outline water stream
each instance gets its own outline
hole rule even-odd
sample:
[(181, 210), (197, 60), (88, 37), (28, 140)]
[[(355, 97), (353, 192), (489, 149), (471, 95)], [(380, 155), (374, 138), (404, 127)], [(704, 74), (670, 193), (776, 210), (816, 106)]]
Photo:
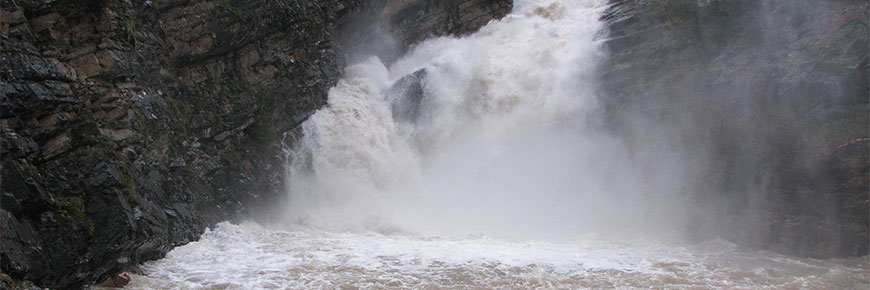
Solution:
[(711, 288), (806, 288), (867, 289), (870, 277), (868, 258), (818, 260), (794, 258), (767, 252), (744, 250), (725, 240), (687, 241), (683, 235), (689, 221), (686, 179), (692, 175), (693, 161), (665, 153), (639, 154), (602, 129), (602, 110), (595, 87), (596, 67), (602, 59), (600, 15), (606, 0), (516, 0), (513, 13), (469, 36), (435, 38), (420, 44), (388, 66), (374, 57), (347, 67), (344, 76), (329, 93), (328, 104), (303, 124), (303, 135), (292, 150), (286, 215), (271, 225), (223, 223), (205, 233), (199, 241), (174, 249), (163, 259), (145, 264), (127, 288), (146, 289), (479, 288), (644, 288), (706, 289)]

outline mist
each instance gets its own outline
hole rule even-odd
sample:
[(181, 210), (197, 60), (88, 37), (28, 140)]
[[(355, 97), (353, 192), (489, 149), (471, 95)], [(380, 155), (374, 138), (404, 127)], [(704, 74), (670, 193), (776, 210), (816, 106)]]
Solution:
[[(512, 14), (468, 36), (432, 38), (401, 52), (391, 30), (379, 16), (354, 15), (343, 32), (350, 62), (340, 83), (330, 91), (328, 104), (302, 125), (302, 135), (292, 150), (288, 176), (288, 205), (283, 219), (292, 223), (339, 230), (368, 230), (439, 235), (484, 235), (520, 239), (561, 239), (590, 234), (681, 241), (703, 241), (721, 237), (758, 248), (796, 247), (789, 239), (813, 232), (809, 229), (836, 218), (836, 206), (816, 193), (830, 187), (817, 156), (832, 144), (849, 143), (849, 133), (817, 122), (838, 114), (840, 106), (865, 102), (853, 88), (829, 81), (808, 81), (813, 77), (838, 79), (848, 72), (803, 69), (799, 64), (819, 57), (804, 47), (831, 29), (829, 3), (709, 1), (687, 6), (685, 15), (664, 6), (643, 17), (632, 17), (660, 35), (624, 52), (625, 27), (618, 19), (606, 28), (596, 15), (615, 10), (603, 1), (557, 2), (517, 1)], [(785, 221), (806, 215), (813, 216), (812, 224), (789, 228)], [(682, 51), (659, 60), (661, 46)], [(625, 65), (633, 70), (616, 77), (609, 72)], [(833, 245), (841, 233), (833, 229)]]
[[(611, 19), (608, 46), (613, 53), (604, 66), (600, 85), (609, 97), (604, 99), (608, 130), (623, 139), (631, 151), (641, 155), (671, 155), (689, 175), (681, 176), (683, 195), (690, 200), (688, 234), (695, 239), (707, 239), (719, 236), (756, 248), (772, 249), (793, 254), (816, 256), (855, 254), (866, 251), (867, 236), (867, 187), (855, 181), (867, 176), (860, 169), (832, 168), (832, 152), (866, 138), (868, 131), (867, 26), (854, 18), (866, 19), (866, 4), (859, 1), (699, 1), (671, 1), (688, 5), (679, 7), (666, 7), (628, 19), (619, 19), (621, 7), (605, 17)], [(866, 164), (866, 151), (855, 155), (855, 164)], [(638, 42), (634, 40), (654, 34), (657, 39)], [(641, 25), (650, 29), (640, 33), (636, 31)]]
[[(470, 35), (434, 37), (403, 50), (402, 43), (421, 35), (401, 36), (381, 16), (358, 14), (345, 19), (338, 33), (348, 64), (340, 81), (328, 92), (328, 101), (291, 135), (287, 135), (286, 203), (276, 205), (281, 215), (270, 223), (220, 223), (197, 241), (173, 250), (166, 258), (144, 266), (146, 279), (138, 285), (195, 287), (278, 288), (569, 288), (573, 289), (720, 288), (867, 288), (867, 200), (867, 94), (867, 33), (858, 26), (841, 27), (842, 12), (869, 5), (854, 1), (726, 0), (624, 1), (517, 0), (512, 13)], [(444, 10), (470, 2), (442, 2)], [(810, 259), (805, 257), (852, 256), (844, 259)]]
[(635, 148), (605, 128), (604, 112), (595, 83), (600, 62), (605, 58), (597, 15), (605, 8), (604, 1), (580, 1), (576, 3), (544, 3), (540, 1), (517, 1), (512, 15), (486, 26), (477, 33), (463, 38), (444, 37), (425, 41), (388, 65), (376, 56), (347, 67), (344, 78), (330, 91), (328, 104), (303, 124), (302, 137), (292, 152), (288, 217), (290, 221), (322, 228), (411, 232), (428, 235), (484, 235), (520, 239), (562, 239), (588, 234), (680, 238), (687, 222), (686, 176), (694, 172), (691, 160), (653, 148)]

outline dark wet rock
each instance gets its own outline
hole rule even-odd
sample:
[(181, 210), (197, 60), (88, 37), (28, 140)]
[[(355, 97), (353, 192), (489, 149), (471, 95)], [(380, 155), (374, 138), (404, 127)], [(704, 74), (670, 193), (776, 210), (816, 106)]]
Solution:
[(486, 1), (464, 0), (446, 0), (444, 1), (405, 1), (410, 3), (398, 10), (391, 18), (391, 22), (394, 27), (399, 27), (400, 33), (405, 44), (408, 45), (433, 36), (448, 35), (463, 35), (473, 32), (494, 18), (501, 18), (511, 11), (513, 3), (508, 0), (490, 0)]
[(420, 115), (420, 106), (424, 96), (424, 80), (427, 74), (425, 69), (421, 69), (400, 79), (388, 89), (384, 95), (391, 105), (392, 119), (400, 121), (414, 123)]
[(11, 55), (0, 57), (0, 65), (3, 69), (0, 72), (0, 76), (7, 80), (12, 78), (34, 80), (45, 80), (68, 81), (72, 79), (70, 69), (56, 59), (42, 57), (30, 55)]
[[(865, 57), (863, 61), (859, 63), (851, 70), (847, 73), (847, 77), (841, 81), (840, 86), (842, 93), (837, 104), (853, 105), (856, 104), (865, 104), (870, 102), (870, 96), (866, 93), (870, 92), (870, 65), (870, 58)], [(868, 55), (868, 53), (865, 49), (864, 56)], [(857, 43), (860, 39), (856, 39)]]
[(131, 280), (130, 274), (125, 272), (110, 277), (97, 285), (101, 287), (112, 288), (122, 288), (128, 284)]
[[(78, 288), (114, 277), (122, 270), (147, 260), (160, 258), (173, 247), (195, 241), (204, 229), (221, 221), (259, 215), (283, 196), (283, 141), (290, 143), (292, 131), (326, 102), (327, 90), (335, 84), (345, 63), (342, 48), (335, 40), (340, 20), (353, 13), (382, 13), (387, 18), (412, 26), (419, 35), (469, 32), (511, 9), (501, 1), (385, 1), (329, 0), (329, 1), (0, 1), (0, 154), (2, 154), (2, 185), (0, 195), (0, 271), (15, 281), (29, 280), (44, 288)], [(418, 27), (413, 19), (392, 16), (400, 7), (422, 5), (433, 8), (431, 18), (442, 24)], [(455, 6), (443, 6), (448, 2), (466, 7), (475, 14), (473, 21), (457, 20)], [(403, 31), (411, 31), (411, 26), (398, 26)]]
[[(732, 0), (693, 1), (611, 0), (611, 5), (602, 16), (607, 28), (605, 46), (609, 55), (600, 72), (609, 127), (628, 139), (686, 149), (681, 158), (705, 160), (700, 188), (694, 191), (693, 199), (697, 202), (696, 220), (716, 216), (704, 229), (691, 225), (693, 233), (702, 236), (719, 235), (751, 247), (810, 257), (859, 256), (868, 254), (870, 215), (867, 160), (870, 153), (864, 141), (868, 137), (868, 101), (870, 94), (868, 72), (868, 31), (866, 23), (870, 6), (866, 1), (825, 1), (784, 0), (766, 1)], [(657, 136), (648, 132), (669, 132)]]
[(13, 132), (3, 134), (3, 136), (0, 140), (0, 154), (9, 154), (13, 156), (25, 156), (31, 153), (37, 152), (39, 150), (39, 146), (30, 138), (19, 135)]

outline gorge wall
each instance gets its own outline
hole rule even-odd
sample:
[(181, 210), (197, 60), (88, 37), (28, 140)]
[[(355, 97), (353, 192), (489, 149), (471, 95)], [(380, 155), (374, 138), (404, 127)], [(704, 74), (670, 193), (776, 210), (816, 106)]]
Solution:
[[(9, 286), (7, 280), (29, 280), (42, 287), (75, 288), (98, 282), (132, 265), (161, 257), (174, 247), (197, 239), (204, 229), (221, 221), (254, 216), (283, 195), (284, 160), (281, 146), (293, 142), (293, 130), (326, 101), (326, 93), (338, 77), (361, 32), (371, 30), (388, 35), (400, 50), (430, 36), (468, 33), (511, 10), (511, 0), (331, 0), (327, 1), (97, 0), (13, 0), (0, 2), (0, 211), (0, 287)], [(611, 129), (641, 147), (688, 149), (684, 157), (700, 159), (697, 183), (687, 188), (697, 203), (697, 225), (687, 225), (695, 236), (723, 236), (750, 246), (805, 256), (824, 257), (868, 254), (870, 155), (868, 127), (868, 2), (860, 0), (613, 0), (603, 18), (609, 26), (602, 35), (609, 58), (600, 70), (602, 96)], [(349, 18), (363, 14), (365, 26)]]
[(340, 75), (346, 49), (335, 37), (344, 16), (369, 12), (389, 20), (404, 46), (432, 35), (467, 33), (510, 11), (511, 1), (491, 0), (439, 1), (369, 1), (347, 0), (315, 1), (195, 1), (181, 0), (149, 1), (58, 1), (18, 0), (2, 2), (0, 17), (0, 122), (2, 165), (2, 199), (0, 203), (0, 282), (5, 288), (12, 280), (29, 280), (42, 287), (76, 288), (103, 280), (129, 266), (160, 257), (174, 247), (197, 239), (204, 229), (218, 222), (253, 215), (283, 195), (284, 163), (281, 144), (293, 142), (290, 132), (326, 101), (326, 93)]
[(698, 165), (696, 184), (687, 185), (687, 190), (697, 204), (696, 225), (688, 225), (693, 235), (724, 237), (754, 248), (770, 249), (794, 255), (824, 257), (868, 254), (870, 155), (868, 68), (868, 2), (845, 0), (804, 1), (794, 0), (613, 0), (603, 17), (608, 26), (605, 46), (610, 56), (600, 73), (611, 128), (636, 145), (635, 150), (683, 151), (679, 157)]

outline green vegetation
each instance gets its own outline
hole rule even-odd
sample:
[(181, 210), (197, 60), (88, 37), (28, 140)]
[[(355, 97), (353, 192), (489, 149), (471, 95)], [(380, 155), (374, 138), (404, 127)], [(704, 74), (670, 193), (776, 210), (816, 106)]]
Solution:
[(224, 10), (235, 15), (240, 19), (238, 20), (244, 20), (244, 16), (242, 10), (238, 8), (233, 6), (228, 2), (221, 2), (220, 5)]
[(131, 18), (129, 18), (123, 15), (120, 16), (120, 17), (124, 25), (124, 30), (125, 30), (128, 41), (133, 41), (135, 32), (136, 24), (135, 20)]
[(52, 206), (57, 214), (58, 219), (59, 222), (67, 224), (72, 224), (87, 230), (89, 234), (93, 234), (94, 230), (94, 225), (85, 213), (85, 201), (80, 197), (60, 197), (51, 199)]
[(168, 105), (171, 112), (181, 120), (174, 120), (170, 121), (170, 125), (172, 129), (178, 132), (185, 132), (188, 130), (191, 123), (191, 114), (187, 113), (182, 102), (175, 98), (171, 96), (166, 98)]
[(312, 23), (321, 23), (323, 22), (322, 18), (318, 15), (314, 13), (305, 13), (306, 20)]
[(136, 24), (134, 19), (126, 18), (122, 21), (124, 21), (125, 27), (128, 34), (128, 35), (132, 36), (132, 35), (135, 31)]
[(60, 197), (58, 198), (54, 198), (50, 201), (52, 205), (56, 210), (67, 211), (79, 212), (83, 212), (84, 206), (84, 202), (81, 197)]
[(278, 142), (277, 135), (273, 127), (273, 124), (271, 118), (266, 117), (256, 121), (248, 127), (245, 131), (249, 137), (248, 141), (253, 144), (257, 146), (265, 147)]
[(138, 204), (138, 200), (136, 196), (137, 190), (136, 188), (137, 186), (135, 179), (131, 172), (126, 172), (130, 169), (124, 171), (123, 188), (121, 189), (124, 194), (125, 198), (130, 202), (134, 204)]

